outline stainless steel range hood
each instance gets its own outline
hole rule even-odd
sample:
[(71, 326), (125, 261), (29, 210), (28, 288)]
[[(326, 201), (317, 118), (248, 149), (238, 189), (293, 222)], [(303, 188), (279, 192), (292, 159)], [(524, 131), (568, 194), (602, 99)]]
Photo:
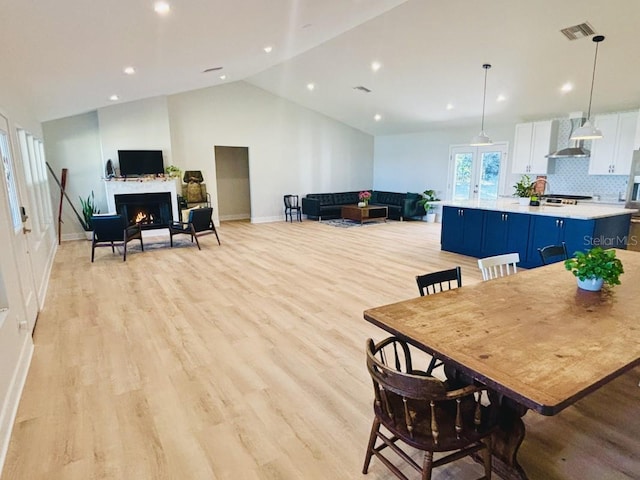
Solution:
[[(584, 142), (582, 141), (574, 142), (574, 146), (570, 146), (549, 154), (545, 158), (583, 158), (590, 157), (590, 150), (584, 148)], [(575, 121), (578, 120), (578, 124), (577, 127), (581, 126), (585, 120), (584, 118), (572, 118), (571, 123), (572, 127), (569, 136), (569, 140), (570, 142), (571, 135), (576, 127)]]

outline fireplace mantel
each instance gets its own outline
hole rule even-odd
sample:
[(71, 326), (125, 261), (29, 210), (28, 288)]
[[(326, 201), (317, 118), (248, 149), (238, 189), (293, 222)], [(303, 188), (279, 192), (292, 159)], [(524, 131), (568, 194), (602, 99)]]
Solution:
[(144, 179), (142, 180), (105, 180), (105, 184), (108, 212), (116, 212), (115, 196), (129, 194), (160, 193), (171, 193), (172, 213), (174, 221), (179, 221), (177, 197), (177, 181), (174, 179)]

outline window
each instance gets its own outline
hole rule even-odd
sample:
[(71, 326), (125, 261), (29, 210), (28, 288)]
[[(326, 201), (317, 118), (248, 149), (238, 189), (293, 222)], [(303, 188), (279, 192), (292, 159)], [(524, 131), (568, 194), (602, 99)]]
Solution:
[(14, 229), (17, 231), (22, 227), (22, 220), (16, 182), (11, 158), (10, 147), (8, 139), (7, 132), (0, 130), (0, 153), (3, 163), (8, 195), (12, 221)]

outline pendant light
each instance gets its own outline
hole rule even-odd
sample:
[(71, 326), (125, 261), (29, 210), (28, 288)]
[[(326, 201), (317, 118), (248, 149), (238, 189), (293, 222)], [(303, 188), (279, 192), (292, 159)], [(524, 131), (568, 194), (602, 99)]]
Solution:
[(592, 38), (592, 41), (596, 43), (596, 48), (595, 52), (590, 95), (587, 117), (583, 126), (575, 130), (571, 136), (571, 140), (590, 140), (603, 138), (603, 134), (591, 121), (591, 109), (596, 67), (598, 48), (598, 44), (606, 38), (602, 35), (597, 35)]
[(491, 145), (492, 143), (491, 139), (487, 135), (484, 130), (484, 118), (485, 114), (486, 94), (487, 73), (491, 66), (490, 64), (483, 64), (482, 67), (485, 71), (484, 86), (483, 102), (482, 117), (481, 130), (480, 134), (472, 138), (470, 144), (472, 146), (482, 146)]

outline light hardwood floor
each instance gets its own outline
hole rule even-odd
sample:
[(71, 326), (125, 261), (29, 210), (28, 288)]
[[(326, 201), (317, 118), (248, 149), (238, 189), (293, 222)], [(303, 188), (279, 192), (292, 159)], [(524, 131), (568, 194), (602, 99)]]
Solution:
[[(372, 386), (365, 367), (364, 346), (366, 338), (383, 339), (387, 334), (362, 320), (363, 309), (418, 296), (414, 275), (461, 265), (464, 285), (481, 280), (475, 259), (439, 251), (439, 225), (419, 222), (397, 222), (345, 229), (307, 221), (298, 224), (227, 222), (220, 227), (221, 247), (213, 236), (201, 237), (202, 251), (190, 246), (168, 249), (168, 236), (148, 242), (144, 254), (132, 246), (126, 263), (107, 249), (98, 249), (95, 263), (91, 265), (89, 242), (66, 242), (58, 250), (45, 306), (35, 331), (35, 353), (16, 420), (2, 480), (174, 479), (392, 479), (391, 473), (374, 458), (368, 476), (360, 474), (372, 416)], [(553, 418), (529, 412), (524, 418), (529, 430), (520, 458), (531, 479), (627, 479), (640, 477), (640, 418), (638, 414), (640, 369), (636, 368)], [(466, 459), (437, 472), (435, 479), (474, 478), (480, 475), (480, 466)]]

